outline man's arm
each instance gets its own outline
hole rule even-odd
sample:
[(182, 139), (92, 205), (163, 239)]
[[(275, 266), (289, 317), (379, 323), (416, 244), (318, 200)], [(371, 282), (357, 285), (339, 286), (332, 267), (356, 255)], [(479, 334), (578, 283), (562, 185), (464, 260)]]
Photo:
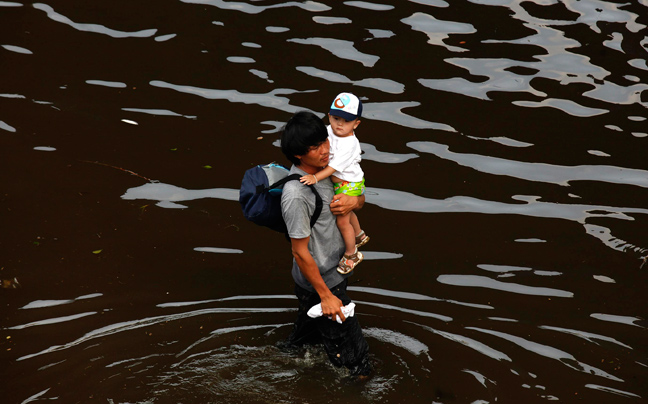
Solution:
[(322, 310), (323, 314), (335, 320), (337, 314), (343, 322), (345, 318), (341, 309), (343, 305), (342, 301), (334, 295), (325, 284), (314, 259), (308, 249), (308, 244), (310, 237), (299, 239), (291, 238), (292, 253), (303, 275), (313, 286), (320, 297)]
[(349, 212), (361, 209), (363, 207), (365, 200), (365, 195), (357, 196), (350, 196), (343, 194), (339, 194), (334, 196), (330, 204), (331, 212), (335, 215), (344, 215), (349, 213)]

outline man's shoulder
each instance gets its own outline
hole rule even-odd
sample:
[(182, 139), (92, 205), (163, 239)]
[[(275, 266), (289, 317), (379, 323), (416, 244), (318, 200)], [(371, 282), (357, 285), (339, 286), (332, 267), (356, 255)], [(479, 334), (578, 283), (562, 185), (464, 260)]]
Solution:
[(283, 195), (289, 195), (287, 196), (297, 195), (301, 192), (303, 187), (299, 180), (293, 180), (286, 182), (283, 187), (282, 194)]
[[(292, 180), (288, 181), (284, 184), (282, 190), (283, 188), (282, 194), (289, 193), (299, 192), (300, 186), (301, 184), (298, 178), (294, 180)], [(299, 169), (295, 166), (292, 166), (289, 173), (290, 175), (297, 174), (301, 176), (305, 174)]]
[(333, 185), (328, 178), (320, 181), (318, 185), (308, 186), (297, 180), (288, 181), (283, 187), (282, 196), (282, 203), (288, 201), (301, 200), (305, 203), (310, 204), (315, 204), (315, 194), (317, 193), (323, 201), (330, 200), (333, 194)]
[[(287, 182), (283, 185), (282, 194), (282, 202), (289, 200), (304, 199), (306, 194), (304, 191), (308, 191), (306, 186), (301, 183), (298, 178)], [(291, 174), (295, 174), (296, 172), (291, 171)], [(297, 172), (298, 175), (302, 173)]]

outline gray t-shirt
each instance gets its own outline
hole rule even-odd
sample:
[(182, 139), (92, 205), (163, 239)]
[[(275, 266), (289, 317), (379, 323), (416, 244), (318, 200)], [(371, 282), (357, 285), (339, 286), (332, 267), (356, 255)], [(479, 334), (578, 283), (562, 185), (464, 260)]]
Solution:
[[(315, 197), (312, 191), (305, 185), (297, 181), (290, 181), (284, 185), (281, 200), (283, 217), (288, 229), (289, 238), (302, 239), (310, 236), (308, 248), (318, 267), (324, 281), (329, 288), (336, 286), (352, 273), (344, 275), (337, 272), (338, 263), (344, 252), (345, 248), (341, 234), (336, 224), (336, 217), (331, 213), (329, 205), (334, 195), (333, 185), (328, 177), (314, 185), (322, 199), (323, 205), (321, 214), (311, 230), (310, 220), (315, 210)], [(293, 260), (292, 276), (297, 285), (312, 292), (316, 291), (302, 274), (294, 258)], [(301, 175), (308, 174), (296, 166), (292, 166), (290, 173), (297, 173)]]

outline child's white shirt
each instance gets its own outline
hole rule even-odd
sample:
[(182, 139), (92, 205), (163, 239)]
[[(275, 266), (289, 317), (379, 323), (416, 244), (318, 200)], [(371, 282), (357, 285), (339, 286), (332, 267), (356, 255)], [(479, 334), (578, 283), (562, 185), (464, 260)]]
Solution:
[(344, 137), (338, 137), (333, 133), (330, 124), (327, 128), (330, 145), (330, 155), (329, 166), (336, 170), (333, 175), (345, 181), (352, 182), (361, 182), (364, 176), (364, 173), (360, 166), (361, 156), (361, 150), (359, 141), (355, 135)]

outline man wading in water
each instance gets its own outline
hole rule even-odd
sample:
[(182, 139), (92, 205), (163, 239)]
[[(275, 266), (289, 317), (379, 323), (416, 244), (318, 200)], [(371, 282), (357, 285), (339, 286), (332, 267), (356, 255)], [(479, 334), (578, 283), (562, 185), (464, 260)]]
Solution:
[[(330, 361), (337, 367), (346, 366), (354, 376), (366, 376), (372, 371), (368, 356), (368, 346), (356, 317), (345, 317), (341, 307), (351, 304), (351, 299), (346, 295), (347, 278), (353, 273), (341, 274), (336, 269), (345, 250), (345, 245), (334, 216), (347, 214), (362, 207), (364, 203), (364, 196), (335, 195), (331, 180), (327, 178), (313, 185), (321, 196), (323, 203), (322, 211), (314, 226), (310, 228), (310, 219), (315, 209), (314, 193), (298, 181), (291, 181), (285, 184), (282, 193), (282, 213), (288, 229), (293, 255), (292, 275), (295, 282), (295, 293), (299, 301), (298, 315), (292, 332), (285, 344), (289, 346), (299, 346), (309, 343), (323, 342)], [(281, 150), (293, 164), (290, 172), (302, 175), (315, 174), (329, 164), (329, 145), (327, 129), (321, 119), (310, 112), (303, 111), (295, 114), (285, 126), (281, 139)], [(308, 316), (308, 310), (320, 303), (322, 316), (314, 318)]]

